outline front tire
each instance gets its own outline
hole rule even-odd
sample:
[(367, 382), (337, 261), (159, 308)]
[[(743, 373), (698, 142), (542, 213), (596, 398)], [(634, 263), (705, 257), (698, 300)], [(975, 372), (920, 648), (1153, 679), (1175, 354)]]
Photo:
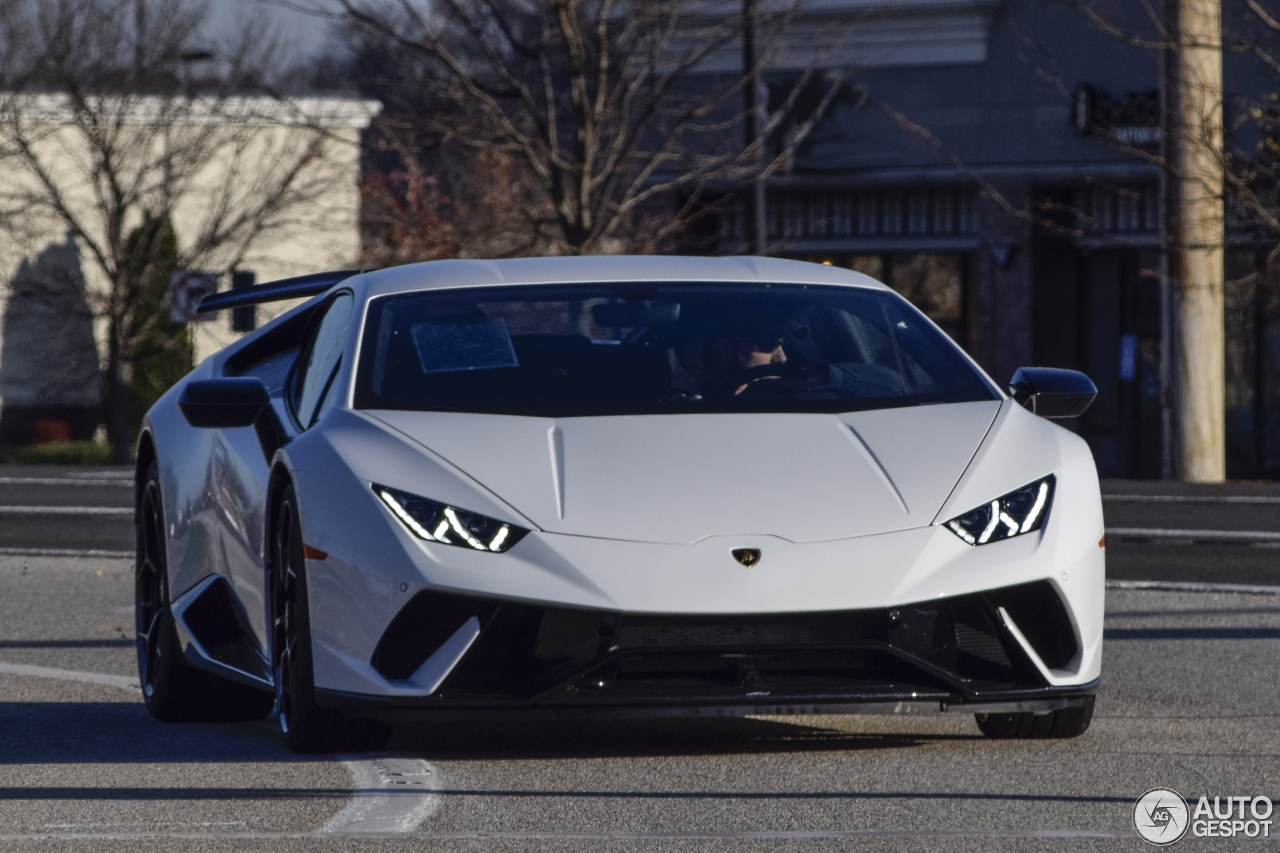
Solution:
[(296, 493), (291, 485), (285, 489), (277, 508), (272, 543), (270, 572), (272, 585), (274, 673), (277, 690), (276, 709), (285, 744), (292, 751), (306, 754), (373, 750), (385, 746), (391, 735), (391, 726), (380, 722), (345, 719), (336, 709), (321, 707), (315, 702), (315, 694), (308, 593), (301, 524), (297, 508)]
[(1089, 728), (1094, 708), (1095, 696), (1087, 696), (1073, 702), (1067, 707), (1044, 714), (1026, 713), (998, 714), (976, 714), (975, 718), (979, 728), (987, 737), (1001, 739), (1062, 739), (1078, 737)]
[(269, 693), (220, 678), (190, 664), (182, 651), (170, 605), (163, 505), (157, 465), (153, 462), (149, 468), (141, 490), (136, 529), (137, 542), (135, 576), (135, 621), (139, 674), (145, 708), (154, 719), (164, 722), (201, 722), (250, 720), (261, 719), (270, 712), (274, 701)]

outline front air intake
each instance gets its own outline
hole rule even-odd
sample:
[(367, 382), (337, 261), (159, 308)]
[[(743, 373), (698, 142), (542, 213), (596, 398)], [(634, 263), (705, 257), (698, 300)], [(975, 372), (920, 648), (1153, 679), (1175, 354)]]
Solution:
[(1074, 629), (1059, 595), (1049, 581), (1039, 582), (997, 590), (987, 595), (992, 605), (1005, 610), (1044, 664), (1051, 669), (1063, 669), (1074, 659), (1079, 649)]
[(451, 637), (472, 617), (476, 617), (483, 627), (498, 605), (481, 599), (422, 593), (410, 600), (395, 616), (380, 640), (371, 659), (372, 666), (387, 680), (403, 680), (413, 675), (440, 646)]

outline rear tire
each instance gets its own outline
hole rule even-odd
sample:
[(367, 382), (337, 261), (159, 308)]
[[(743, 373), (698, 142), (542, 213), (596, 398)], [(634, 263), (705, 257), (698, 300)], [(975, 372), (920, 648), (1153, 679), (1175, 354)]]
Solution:
[(1088, 729), (1092, 718), (1095, 702), (1095, 696), (1088, 696), (1075, 701), (1067, 707), (1044, 714), (1026, 713), (998, 714), (975, 714), (978, 727), (987, 737), (1001, 739), (1062, 739), (1078, 737)]
[(199, 722), (252, 720), (264, 718), (273, 708), (273, 698), (269, 693), (226, 680), (193, 666), (182, 651), (170, 605), (163, 506), (157, 465), (153, 462), (149, 468), (141, 490), (136, 529), (135, 615), (139, 676), (145, 707), (154, 719), (164, 722)]
[(277, 689), (276, 710), (286, 746), (292, 751), (307, 754), (373, 750), (385, 747), (393, 728), (383, 722), (345, 719), (338, 710), (319, 706), (315, 700), (315, 693), (308, 594), (302, 532), (294, 489), (289, 485), (281, 497), (277, 509), (271, 546), (274, 670)]

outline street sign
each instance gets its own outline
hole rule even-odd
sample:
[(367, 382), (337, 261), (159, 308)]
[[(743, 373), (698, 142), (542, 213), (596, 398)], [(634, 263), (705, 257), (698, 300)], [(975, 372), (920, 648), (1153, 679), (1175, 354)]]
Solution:
[(1137, 373), (1138, 336), (1134, 334), (1126, 334), (1121, 337), (1120, 358), (1118, 374), (1120, 380), (1130, 381), (1136, 379)]
[(217, 291), (217, 273), (179, 270), (171, 274), (169, 286), (169, 299), (171, 320), (176, 323), (207, 322), (215, 319), (217, 313), (196, 314), (196, 308), (204, 297)]

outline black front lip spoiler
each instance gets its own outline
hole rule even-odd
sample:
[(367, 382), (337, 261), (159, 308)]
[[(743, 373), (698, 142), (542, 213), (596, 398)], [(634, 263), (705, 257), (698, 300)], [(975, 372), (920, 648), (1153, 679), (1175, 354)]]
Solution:
[(956, 693), (945, 697), (912, 695), (865, 697), (855, 695), (800, 697), (779, 696), (737, 697), (732, 702), (680, 697), (622, 704), (581, 705), (551, 705), (520, 703), (486, 704), (466, 707), (428, 697), (419, 698), (392, 697), (316, 689), (315, 696), (319, 706), (341, 709), (344, 715), (393, 722), (424, 720), (447, 721), (537, 720), (575, 718), (667, 718), (850, 714), (925, 714), (955, 712), (979, 714), (1046, 713), (1072, 706), (1084, 698), (1097, 694), (1101, 678), (1079, 685), (1012, 691), (990, 691), (970, 698)]

